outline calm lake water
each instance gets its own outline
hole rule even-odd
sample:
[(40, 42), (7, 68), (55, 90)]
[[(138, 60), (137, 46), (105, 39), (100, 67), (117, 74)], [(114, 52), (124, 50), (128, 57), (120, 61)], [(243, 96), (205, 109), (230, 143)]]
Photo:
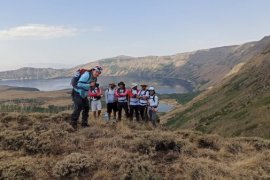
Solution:
[[(19, 87), (27, 87), (36, 88), (42, 91), (53, 91), (58, 90), (67, 89), (71, 88), (70, 83), (70, 79), (72, 78), (61, 78), (63, 79), (59, 79), (37, 80), (0, 80), (0, 85), (5, 85)], [(156, 92), (159, 94), (163, 94), (182, 93), (190, 91), (193, 88), (187, 84), (189, 83), (180, 81), (177, 85), (177, 79), (176, 81), (172, 80), (172, 79), (159, 81), (158, 79), (147, 79), (149, 80), (144, 80), (141, 82), (147, 82), (150, 86), (154, 86), (156, 88)], [(101, 77), (97, 80), (103, 88), (107, 88), (107, 84), (110, 82), (118, 82), (122, 81), (126, 82), (126, 86), (129, 87), (133, 81), (139, 84), (141, 84), (135, 78), (117, 77)], [(159, 112), (168, 112), (172, 110), (173, 108), (174, 107), (168, 104), (160, 103), (159, 108)]]
[[(70, 83), (70, 79), (72, 78), (61, 78), (63, 79), (31, 80), (0, 80), (0, 85), (6, 85), (20, 87), (27, 87), (36, 88), (42, 91), (53, 91), (58, 90), (67, 89), (71, 88)], [(192, 91), (192, 86), (187, 83), (188, 82), (183, 82), (182, 80), (164, 79), (160, 80), (156, 79), (148, 79), (141, 82), (147, 82), (150, 86), (152, 86), (156, 87), (156, 92), (160, 94), (185, 93), (184, 92)], [(102, 77), (98, 78), (98, 80), (99, 84), (100, 82), (101, 87), (106, 88), (109, 83), (112, 82), (118, 82), (123, 81), (125, 82), (127, 87), (128, 87), (134, 82), (141, 84), (135, 78), (117, 77)]]
[(159, 112), (168, 112), (172, 110), (173, 110), (174, 107), (168, 104), (160, 103), (158, 109)]

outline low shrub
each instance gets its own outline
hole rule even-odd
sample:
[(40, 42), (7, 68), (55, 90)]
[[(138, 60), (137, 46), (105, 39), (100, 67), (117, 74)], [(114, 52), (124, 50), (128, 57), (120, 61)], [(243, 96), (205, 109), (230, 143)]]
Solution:
[(57, 177), (78, 177), (82, 176), (87, 173), (89, 173), (90, 170), (95, 168), (95, 163), (89, 156), (79, 153), (72, 153), (64, 158), (63, 160), (57, 162), (53, 169), (53, 174)]

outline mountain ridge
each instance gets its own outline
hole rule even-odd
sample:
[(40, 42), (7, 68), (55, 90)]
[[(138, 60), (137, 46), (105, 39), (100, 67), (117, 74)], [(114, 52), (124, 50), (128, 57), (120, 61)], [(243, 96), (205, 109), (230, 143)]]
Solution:
[(67, 69), (58, 69), (60, 70), (52, 69), (31, 69), (31, 71), (21, 72), (25, 69), (21, 69), (13, 71), (0, 72), (0, 79), (33, 79), (42, 78), (47, 79), (54, 78), (71, 77), (78, 68), (90, 68), (97, 64), (98, 64), (104, 67), (103, 75), (108, 76), (120, 76), (142, 78), (148, 79), (153, 77), (162, 78), (174, 78), (184, 80), (192, 83), (196, 88), (201, 90), (206, 89), (220, 82), (233, 69), (241, 63), (245, 63), (252, 57), (260, 52), (263, 45), (269, 38), (269, 36), (258, 41), (250, 42), (239, 45), (226, 46), (181, 53), (177, 53), (173, 55), (161, 56), (156, 56), (134, 57), (122, 55), (110, 58), (106, 58)]

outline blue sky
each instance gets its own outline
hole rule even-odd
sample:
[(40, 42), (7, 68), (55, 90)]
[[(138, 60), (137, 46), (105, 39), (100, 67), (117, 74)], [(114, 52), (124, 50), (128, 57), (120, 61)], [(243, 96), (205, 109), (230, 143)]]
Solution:
[(67, 67), (84, 63), (103, 58), (121, 55), (137, 56), (156, 55), (167, 55), (194, 50), (227, 45), (238, 44), (261, 39), (263, 36), (270, 35), (270, 26), (269, 22), (270, 16), (270, 0), (264, 0), (185, 0), (95, 0), (0, 0), (0, 53), (1, 65), (0, 70), (13, 69), (24, 66), (38, 66)]

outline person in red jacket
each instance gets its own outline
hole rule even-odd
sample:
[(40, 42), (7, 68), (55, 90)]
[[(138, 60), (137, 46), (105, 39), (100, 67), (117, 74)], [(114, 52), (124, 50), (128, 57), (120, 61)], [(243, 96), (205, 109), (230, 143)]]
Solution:
[(126, 117), (128, 118), (129, 117), (128, 100), (128, 89), (126, 89), (124, 82), (119, 82), (121, 83), (118, 83), (119, 88), (115, 91), (115, 95), (117, 98), (118, 115), (118, 121), (121, 121), (122, 109), (124, 109)]
[(96, 83), (95, 86), (91, 86), (89, 92), (89, 94), (91, 106), (92, 111), (95, 119), (100, 118), (102, 106), (101, 105), (101, 98), (103, 94), (102, 89), (100, 88), (98, 83)]

